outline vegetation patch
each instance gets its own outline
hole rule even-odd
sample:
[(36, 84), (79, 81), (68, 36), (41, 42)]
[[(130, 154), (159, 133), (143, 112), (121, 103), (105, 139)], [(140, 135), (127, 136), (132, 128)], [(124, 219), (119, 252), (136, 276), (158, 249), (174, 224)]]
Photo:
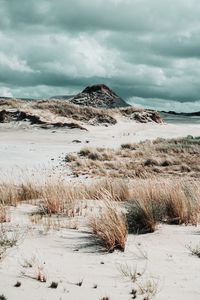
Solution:
[(68, 154), (65, 159), (67, 164), (70, 166), (72, 171), (75, 176), (86, 175), (86, 174), (92, 177), (100, 177), (104, 176), (120, 178), (146, 178), (169, 177), (184, 177), (198, 179), (200, 178), (200, 137), (188, 136), (184, 138), (174, 139), (162, 139), (160, 138), (153, 141), (147, 141), (131, 144), (123, 144), (120, 149), (88, 148), (84, 148), (78, 153), (76, 155), (72, 153)]

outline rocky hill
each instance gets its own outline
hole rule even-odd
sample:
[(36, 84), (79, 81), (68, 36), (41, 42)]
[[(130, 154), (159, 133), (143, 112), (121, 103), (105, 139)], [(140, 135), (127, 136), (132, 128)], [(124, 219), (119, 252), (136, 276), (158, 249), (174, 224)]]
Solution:
[(86, 87), (83, 91), (71, 99), (70, 102), (78, 105), (95, 107), (98, 108), (115, 108), (126, 107), (131, 106), (127, 103), (108, 87), (106, 85), (102, 84), (96, 84), (98, 85), (94, 85)]

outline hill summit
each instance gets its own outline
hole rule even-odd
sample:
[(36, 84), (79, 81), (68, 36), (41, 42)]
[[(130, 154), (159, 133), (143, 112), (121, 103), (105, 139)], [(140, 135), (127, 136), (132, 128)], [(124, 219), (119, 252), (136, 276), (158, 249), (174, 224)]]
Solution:
[(113, 91), (107, 86), (103, 84), (97, 84), (95, 85), (89, 86), (85, 88), (82, 92), (78, 94), (69, 101), (71, 102), (78, 105), (86, 106), (90, 106), (98, 108), (113, 108), (126, 107), (131, 106), (127, 103), (121, 98)]

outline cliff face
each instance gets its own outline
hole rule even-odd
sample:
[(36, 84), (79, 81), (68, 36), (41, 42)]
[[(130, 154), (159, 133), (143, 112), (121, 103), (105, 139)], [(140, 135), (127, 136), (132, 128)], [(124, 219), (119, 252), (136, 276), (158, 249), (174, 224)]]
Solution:
[(115, 108), (126, 107), (131, 106), (127, 103), (115, 93), (108, 87), (106, 85), (102, 84), (99, 84), (95, 85), (86, 87), (83, 91), (71, 99), (70, 102), (71, 102), (78, 105), (86, 106), (90, 106), (98, 108)]

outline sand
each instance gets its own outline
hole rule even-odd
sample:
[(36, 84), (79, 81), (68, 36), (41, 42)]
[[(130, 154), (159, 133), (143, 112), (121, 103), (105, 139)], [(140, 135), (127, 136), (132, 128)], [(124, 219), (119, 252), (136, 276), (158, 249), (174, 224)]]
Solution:
[[(191, 255), (187, 245), (197, 246), (200, 242), (199, 235), (199, 227), (189, 226), (159, 225), (154, 233), (143, 235), (129, 235), (125, 252), (104, 253), (98, 250), (97, 245), (88, 245), (91, 237), (83, 217), (78, 217), (74, 220), (79, 223), (79, 229), (70, 229), (69, 222), (63, 227), (48, 230), (47, 226), (32, 223), (28, 214), (36, 208), (29, 204), (22, 203), (15, 208), (11, 208), (11, 221), (9, 225), (19, 233), (18, 245), (7, 250), (5, 258), (0, 262), (0, 295), (4, 294), (7, 300), (56, 300), (101, 299), (108, 296), (110, 300), (123, 300), (132, 299), (131, 290), (139, 286), (143, 288), (150, 282), (152, 288), (155, 292), (155, 297), (150, 294), (148, 299), (144, 295), (138, 295), (136, 299), (177, 300), (193, 300), (200, 299), (199, 279), (200, 269), (200, 261), (198, 257)], [(122, 120), (118, 124), (107, 128), (99, 127), (88, 127), (88, 131), (72, 130), (52, 130), (10, 128), (0, 127), (0, 167), (1, 181), (12, 176), (15, 180), (24, 175), (23, 169), (41, 176), (43, 170), (47, 172), (52, 169), (55, 174), (58, 166), (59, 172), (64, 172), (63, 167), (59, 165), (66, 153), (76, 151), (85, 146), (95, 146), (117, 148), (123, 143), (137, 142), (145, 139), (180, 137), (190, 135), (197, 136), (200, 132), (200, 124), (139, 124)], [(137, 285), (131, 281), (129, 277), (123, 276), (120, 270), (121, 267), (143, 274), (137, 279)], [(40, 282), (36, 280), (39, 269), (47, 278), (47, 282)], [(54, 289), (49, 288), (52, 281), (58, 282), (58, 287)], [(27, 261), (33, 262), (33, 266), (28, 269), (25, 265)], [(21, 282), (21, 287), (14, 287), (17, 281)], [(74, 139), (82, 141), (74, 144)], [(69, 170), (65, 170), (65, 176)], [(83, 282), (81, 286), (76, 284)]]
[[(154, 139), (158, 137), (168, 138), (181, 137), (189, 135), (198, 136), (200, 133), (200, 124), (155, 124), (151, 123), (143, 124), (120, 119), (116, 125), (107, 127), (87, 126), (88, 131), (84, 131), (75, 129), (53, 130), (48, 130), (36, 128), (32, 129), (28, 128), (24, 129), (13, 127), (6, 128), (5, 126), (0, 125), (0, 176), (5, 179), (10, 176), (19, 178), (26, 168), (27, 172), (34, 170), (30, 173), (47, 173), (53, 169), (52, 172), (59, 173), (56, 167), (60, 168), (59, 163), (62, 162), (66, 154), (70, 152), (76, 152), (85, 146), (94, 147), (99, 147), (118, 148), (123, 143), (137, 142), (148, 139)], [(68, 174), (67, 170), (62, 168), (62, 174)], [(82, 143), (74, 143), (73, 140), (78, 140)]]
[[(120, 300), (131, 299), (130, 291), (134, 288), (140, 286), (144, 288), (150, 281), (156, 292), (155, 299), (160, 300), (174, 299), (179, 300), (200, 299), (199, 280), (200, 265), (198, 257), (192, 256), (186, 245), (197, 245), (199, 241), (199, 227), (166, 225), (160, 225), (154, 233), (143, 235), (129, 235), (125, 252), (101, 253), (96, 246), (88, 246), (89, 235), (83, 226), (77, 230), (64, 228), (48, 231), (43, 227), (31, 224), (27, 214), (33, 207), (24, 204), (12, 209), (11, 222), (18, 230), (22, 228), (24, 233), (17, 246), (9, 250), (0, 265), (0, 294), (4, 294), (9, 299), (31, 300), (80, 299), (100, 299), (107, 296), (111, 299)], [(136, 284), (132, 282), (130, 278), (122, 275), (120, 268), (124, 268), (143, 274), (138, 279)], [(38, 273), (38, 267), (46, 277), (47, 282), (40, 282), (35, 279)], [(58, 283), (58, 289), (48, 288), (53, 281)], [(32, 268), (26, 268), (26, 261), (34, 263)], [(14, 287), (17, 281), (21, 281), (21, 287)], [(144, 299), (146, 295), (138, 295), (137, 299)], [(82, 286), (76, 285), (82, 281)]]

